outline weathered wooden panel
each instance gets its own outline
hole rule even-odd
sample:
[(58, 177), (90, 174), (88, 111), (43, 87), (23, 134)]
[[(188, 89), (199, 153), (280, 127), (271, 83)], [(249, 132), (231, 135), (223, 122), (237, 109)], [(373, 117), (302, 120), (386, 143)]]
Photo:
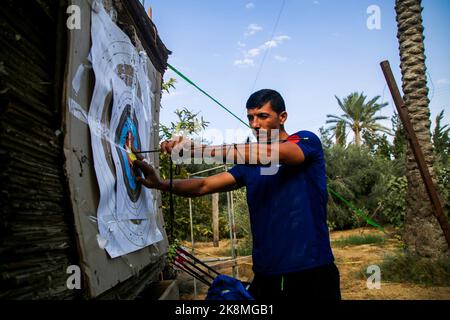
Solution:
[(68, 199), (64, 173), (62, 169), (62, 142), (58, 130), (61, 120), (57, 113), (53, 98), (55, 69), (57, 18), (59, 13), (58, 1), (2, 1), (0, 7), (1, 34), (0, 41), (0, 203), (0, 297), (15, 299), (60, 298), (75, 298), (79, 293), (66, 288), (66, 267), (72, 264), (76, 264), (78, 259), (75, 249), (73, 220)]
[[(71, 67), (63, 74), (66, 64), (66, 33), (65, 20), (68, 1), (60, 0), (44, 0), (24, 1), (2, 0), (0, 4), (0, 298), (17, 299), (70, 299), (95, 296), (104, 291), (74, 290), (67, 289), (66, 282), (68, 276), (66, 270), (69, 265), (80, 265), (84, 271), (84, 282), (89, 283), (87, 272), (93, 281), (99, 281), (97, 269), (110, 268), (110, 273), (121, 274), (100, 297), (105, 299), (118, 298), (130, 299), (135, 297), (149, 282), (154, 281), (164, 265), (164, 254), (165, 242), (133, 257), (126, 257), (109, 264), (105, 253), (90, 260), (88, 255), (95, 256), (95, 251), (83, 256), (77, 242), (82, 238), (95, 236), (96, 231), (91, 222), (83, 220), (83, 228), (76, 233), (75, 219), (80, 219), (80, 208), (86, 205), (76, 197), (81, 188), (88, 187), (91, 197), (91, 208), (82, 212), (84, 217), (95, 214), (96, 205), (93, 200), (98, 198), (95, 176), (90, 159), (87, 126), (62, 126), (61, 116), (67, 118), (65, 102), (61, 103), (64, 81), (74, 75)], [(122, 24), (135, 31), (133, 40), (138, 44), (143, 39), (152, 39), (156, 46), (145, 44), (148, 53), (159, 72), (164, 72), (168, 52), (155, 33), (151, 34), (141, 27), (150, 23), (142, 17), (143, 9), (138, 7), (136, 0), (132, 0), (126, 5), (117, 0), (112, 0)], [(76, 147), (63, 149), (64, 129), (75, 129), (74, 133), (83, 141), (86, 153)], [(87, 47), (76, 46), (73, 53), (81, 59), (87, 53), (79, 50), (90, 46), (86, 43)], [(69, 188), (65, 169), (76, 173)], [(84, 85), (87, 100), (93, 83), (88, 81)], [(159, 105), (153, 112), (158, 119), (160, 94), (154, 96)], [(89, 8), (88, 0), (79, 0), (80, 7)], [(138, 17), (142, 21), (134, 27), (133, 17)], [(87, 185), (79, 182), (87, 177), (91, 177)], [(158, 92), (163, 77), (158, 73)], [(158, 225), (163, 226), (162, 216), (158, 215)], [(157, 144), (157, 131), (152, 133), (152, 137)], [(138, 266), (130, 269), (129, 262)], [(89, 39), (89, 30), (85, 36)]]

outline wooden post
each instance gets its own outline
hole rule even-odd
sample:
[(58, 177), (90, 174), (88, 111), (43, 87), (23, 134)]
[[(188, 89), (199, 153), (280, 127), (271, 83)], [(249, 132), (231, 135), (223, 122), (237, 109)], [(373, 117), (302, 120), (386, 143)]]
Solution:
[(214, 193), (213, 195), (212, 193), (212, 217), (213, 237), (213, 243), (214, 247), (219, 247), (219, 195), (218, 193)]
[(433, 212), (437, 219), (445, 236), (447, 243), (450, 249), (450, 228), (447, 217), (444, 214), (442, 205), (428, 169), (424, 156), (421, 149), (407, 110), (396, 83), (388, 61), (384, 61), (380, 63), (384, 75), (391, 93), (400, 118), (405, 129), (406, 135), (408, 139), (416, 161), (417, 163), (429, 197), (433, 207)]

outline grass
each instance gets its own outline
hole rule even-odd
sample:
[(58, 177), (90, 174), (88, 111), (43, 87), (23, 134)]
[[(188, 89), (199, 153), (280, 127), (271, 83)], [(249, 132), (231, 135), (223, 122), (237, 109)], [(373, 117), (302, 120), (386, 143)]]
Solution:
[[(238, 256), (247, 256), (252, 255), (252, 249), (251, 242), (247, 240), (240, 240), (238, 245), (237, 248), (235, 246), (235, 252), (236, 252)], [(220, 255), (225, 256), (231, 256), (231, 248), (229, 247), (220, 251)]]
[[(387, 257), (380, 266), (381, 272), (381, 281), (398, 282), (402, 283), (406, 282), (429, 286), (450, 286), (450, 258), (444, 258), (432, 260), (427, 258), (420, 257), (416, 255), (403, 253)], [(365, 275), (365, 270), (363, 272)]]
[(377, 235), (354, 235), (348, 237), (332, 241), (332, 245), (336, 247), (354, 246), (368, 244), (380, 244), (384, 243), (385, 240), (383, 236)]

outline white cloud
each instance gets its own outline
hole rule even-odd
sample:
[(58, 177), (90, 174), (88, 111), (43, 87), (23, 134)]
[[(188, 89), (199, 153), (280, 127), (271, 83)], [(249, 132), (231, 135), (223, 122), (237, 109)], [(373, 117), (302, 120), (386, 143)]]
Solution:
[(273, 39), (278, 43), (280, 43), (286, 40), (290, 40), (291, 38), (290, 36), (284, 35), (280, 35), (282, 36), (278, 36)]
[(262, 51), (261, 47), (257, 47), (259, 48), (254, 48), (249, 50), (244, 53), (247, 57), (254, 57), (258, 56), (261, 52)]
[(245, 5), (246, 9), (250, 9), (255, 7), (254, 3), (252, 2), (250, 2)]
[(291, 37), (286, 35), (282, 35), (276, 37), (271, 40), (267, 41), (261, 45), (255, 48), (252, 48), (248, 50), (242, 50), (244, 56), (243, 59), (237, 60), (234, 61), (234, 65), (235, 65), (242, 66), (240, 65), (253, 66), (254, 64), (254, 60), (252, 59), (256, 57), (266, 50), (276, 47), (283, 43), (284, 41), (292, 39), (291, 38)]
[(438, 79), (436, 82), (436, 84), (441, 85), (443, 85), (450, 84), (450, 80), (446, 78), (440, 78), (442, 79)]
[(287, 57), (276, 55), (275, 54), (274, 59), (280, 62), (284, 62), (287, 61)]
[(270, 40), (266, 42), (265, 42), (263, 46), (261, 47), (264, 48), (269, 48), (276, 47), (278, 45), (276, 41), (274, 40)]
[(247, 47), (246, 46), (246, 44), (239, 41), (238, 41), (237, 45), (241, 48)]
[(254, 66), (254, 60), (249, 58), (245, 58), (241, 60), (236, 60), (234, 61), (234, 65), (243, 67)]
[(244, 35), (247, 36), (251, 36), (260, 31), (264, 29), (260, 26), (256, 24), (250, 24), (247, 28), (247, 29)]
[(271, 40), (267, 41), (261, 45), (255, 48), (252, 48), (246, 51), (244, 50), (243, 52), (245, 57), (248, 58), (252, 58), (257, 56), (263, 52), (265, 50), (276, 47), (285, 41), (291, 39), (290, 37), (286, 35), (281, 35), (283, 36), (278, 36), (274, 38)]

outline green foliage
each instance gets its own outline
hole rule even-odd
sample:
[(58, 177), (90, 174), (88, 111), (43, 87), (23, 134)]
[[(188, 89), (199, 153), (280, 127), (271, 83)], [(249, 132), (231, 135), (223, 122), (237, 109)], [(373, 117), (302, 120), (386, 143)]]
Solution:
[(176, 88), (174, 84), (176, 83), (176, 79), (174, 78), (170, 78), (168, 81), (162, 84), (162, 91), (168, 93), (170, 93), (170, 90), (171, 88), (176, 89)]
[(433, 131), (432, 138), (434, 148), (435, 158), (434, 169), (436, 174), (439, 191), (443, 199), (445, 208), (444, 212), (450, 212), (450, 169), (449, 165), (450, 161), (450, 130), (449, 125), (442, 125), (442, 121), (444, 117), (444, 110), (442, 110), (436, 118), (436, 123), (435, 127)]
[(444, 212), (450, 212), (450, 169), (448, 165), (445, 165), (439, 162), (437, 162), (434, 167), (436, 173), (439, 191), (444, 201)]
[(335, 132), (336, 144), (341, 146), (345, 148), (347, 135), (346, 130), (346, 123), (343, 121), (339, 121), (338, 123), (337, 121), (335, 128)]
[(371, 154), (386, 158), (386, 159), (390, 159), (391, 157), (391, 146), (388, 140), (387, 141), (387, 136), (388, 135), (384, 134), (381, 136), (377, 134), (368, 132), (369, 131), (364, 131), (363, 136), (364, 144), (369, 150)]
[[(380, 155), (376, 153), (371, 153), (367, 147), (358, 147), (354, 145), (350, 145), (346, 148), (336, 145), (324, 150), (326, 161), (326, 171), (328, 179), (328, 186), (341, 195), (377, 223), (389, 223), (400, 224), (403, 219), (405, 208), (404, 200), (401, 200), (406, 189), (405, 183), (398, 185), (399, 181), (406, 181), (396, 179), (404, 174), (399, 162)], [(328, 224), (330, 229), (335, 230), (347, 229), (365, 225), (366, 221), (359, 217), (344, 204), (330, 194), (328, 209)]]
[(394, 158), (398, 160), (404, 160), (405, 158), (407, 147), (408, 142), (406, 136), (405, 131), (402, 124), (400, 119), (397, 113), (394, 113), (393, 117), (391, 118), (392, 128), (393, 132), (394, 130), (394, 135), (393, 144), (391, 148), (391, 152)]
[(168, 126), (161, 124), (160, 131), (160, 136), (161, 140), (167, 140), (172, 138), (172, 136), (180, 135), (184, 135), (188, 137), (192, 138), (192, 135), (206, 128), (210, 123), (206, 121), (202, 117), (198, 118), (199, 112), (195, 113), (186, 108), (182, 109), (176, 109), (175, 113), (179, 119), (175, 122), (171, 122), (170, 126)]
[(435, 128), (433, 132), (432, 137), (434, 148), (435, 153), (437, 158), (436, 160), (440, 163), (448, 166), (450, 153), (450, 129), (448, 125), (442, 125), (442, 121), (444, 116), (444, 110), (442, 110), (436, 118), (436, 123)]
[[(162, 195), (162, 208), (167, 231), (171, 230), (173, 222), (173, 237), (180, 239), (190, 239), (190, 229), (189, 202), (188, 198), (179, 197), (174, 195), (174, 220), (170, 217), (169, 198), (169, 193), (165, 192)], [(179, 119), (175, 122), (171, 122), (170, 126), (161, 124), (160, 129), (160, 141), (171, 139), (173, 135), (177, 135), (181, 134), (191, 138), (192, 136), (208, 126), (208, 122), (204, 121), (203, 117), (198, 117), (199, 113), (195, 113), (185, 108), (179, 110), (178, 108), (175, 113)], [(192, 198), (193, 216), (193, 226), (195, 239), (209, 239), (212, 233), (211, 228), (211, 201), (207, 202), (206, 198)], [(162, 179), (167, 180), (170, 176), (170, 166), (169, 155), (160, 153), (160, 164), (159, 173)], [(197, 167), (187, 166), (178, 166), (173, 164), (174, 179), (186, 179), (191, 171)], [(168, 82), (167, 87), (173, 87), (173, 83)]]
[[(212, 241), (213, 237), (212, 226), (212, 199), (211, 195), (207, 195), (200, 197), (192, 198), (192, 207), (193, 227), (194, 237), (195, 241)], [(233, 201), (234, 205), (236, 233), (238, 238), (245, 239), (241, 241), (243, 247), (251, 247), (251, 235), (249, 218), (245, 192), (243, 189), (233, 191)], [(174, 196), (175, 221), (174, 222), (174, 237), (185, 240), (191, 240), (191, 235), (189, 211), (189, 198)], [(227, 199), (226, 193), (219, 194), (219, 235), (220, 239), (225, 239), (230, 237), (228, 216)], [(183, 166), (179, 175), (174, 178), (187, 178), (188, 172), (194, 172), (209, 168), (210, 166), (203, 164), (201, 165), (193, 165)], [(171, 224), (169, 217), (168, 193), (163, 193), (163, 211), (165, 215), (166, 227), (169, 231)]]
[(329, 128), (320, 127), (319, 130), (319, 135), (322, 145), (324, 149), (329, 149), (333, 145), (332, 138), (331, 140), (332, 136), (331, 129)]
[[(398, 227), (402, 226), (406, 209), (405, 195), (406, 197), (405, 159), (406, 145), (407, 141), (404, 132), (397, 115), (394, 115), (391, 120), (395, 134), (393, 145), (389, 142), (385, 134), (381, 135), (367, 130), (363, 131), (362, 135), (364, 143), (362, 146), (350, 145), (345, 147), (337, 143), (332, 145), (330, 137), (330, 128), (321, 130), (321, 140), (327, 143), (323, 144), (326, 163), (326, 169), (329, 187), (337, 192), (377, 223), (382, 224), (391, 224)], [(364, 225), (365, 221), (360, 218), (338, 199), (334, 198), (330, 193), (328, 208), (328, 225), (330, 230), (339, 230), (352, 228)]]
[[(327, 168), (326, 169), (329, 187), (336, 191), (379, 224), (389, 224), (401, 229), (403, 225), (406, 208), (406, 198), (407, 186), (405, 160), (407, 141), (403, 127), (397, 115), (395, 113), (391, 120), (395, 134), (392, 145), (387, 139), (386, 135), (381, 136), (367, 131), (362, 133), (364, 144), (359, 148), (352, 144), (346, 148), (338, 144), (331, 144), (330, 129), (321, 129), (321, 140), (328, 142), (324, 147)], [(437, 155), (434, 167), (440, 192), (444, 200), (446, 212), (450, 212), (450, 170), (448, 164), (449, 129), (441, 124), (443, 117), (443, 111), (437, 116), (433, 139)], [(365, 223), (337, 199), (330, 195), (328, 210), (328, 225), (330, 230), (354, 228)]]
[(178, 239), (174, 239), (173, 243), (169, 245), (169, 246), (166, 258), (167, 262), (169, 263), (173, 262), (177, 254), (177, 249), (181, 244), (179, 240)]
[(244, 238), (239, 242), (237, 252), (238, 250), (238, 256), (247, 256), (252, 255), (252, 243), (251, 239), (247, 238)]
[[(334, 190), (362, 210), (365, 211), (364, 207), (360, 206), (362, 197), (366, 197), (375, 181), (377, 173), (376, 167), (372, 166), (372, 160), (368, 153), (363, 149), (353, 146), (347, 148), (343, 148), (339, 146), (335, 146), (325, 151), (325, 156), (327, 165), (326, 170), (329, 187)], [(336, 229), (345, 229), (355, 227), (359, 225), (359, 221), (356, 215), (348, 208), (337, 199), (334, 199), (330, 193), (329, 197), (330, 201), (328, 213), (328, 219), (335, 225)]]
[(383, 236), (375, 235), (353, 235), (355, 236), (351, 236), (344, 238), (332, 241), (332, 245), (336, 247), (354, 246), (368, 244), (379, 244), (384, 243), (385, 239)]
[(233, 191), (234, 208), (234, 212), (236, 229), (236, 233), (238, 238), (244, 238), (251, 239), (251, 230), (250, 221), (247, 202), (246, 193), (244, 188), (243, 188)]
[(252, 237), (250, 221), (247, 202), (246, 192), (244, 188), (233, 191), (234, 203), (234, 210), (235, 218), (236, 234), (238, 239), (238, 245), (237, 250), (239, 256), (246, 256), (252, 254)]
[(393, 256), (387, 257), (380, 266), (382, 274), (382, 281), (401, 282), (401, 283), (406, 282), (431, 286), (450, 286), (450, 259), (448, 258), (433, 259), (425, 258), (409, 253), (403, 253)]
[[(252, 255), (252, 244), (251, 239), (247, 238), (241, 238), (243, 239), (238, 239), (237, 247), (235, 247), (235, 252), (236, 256), (241, 256), (239, 257)], [(219, 255), (226, 256), (232, 256), (231, 249), (232, 248), (228, 247), (220, 251), (219, 250)]]
[(343, 146), (342, 139), (345, 139), (345, 131), (346, 127), (350, 128), (354, 133), (355, 139), (355, 144), (360, 147), (361, 143), (361, 135), (364, 131), (373, 134), (379, 131), (390, 134), (390, 130), (377, 122), (388, 118), (384, 116), (376, 116), (377, 111), (378, 112), (388, 104), (386, 103), (376, 103), (380, 96), (377, 96), (366, 102), (367, 97), (362, 93), (353, 92), (341, 101), (336, 95), (335, 97), (339, 106), (344, 113), (340, 116), (332, 115), (328, 114), (326, 123), (333, 125), (329, 128), (334, 131), (337, 139), (337, 144)]
[[(212, 241), (213, 236), (212, 227), (212, 200), (210, 195), (207, 196), (192, 198), (192, 216), (194, 239), (196, 241)], [(191, 241), (191, 232), (189, 210), (189, 198), (174, 196), (174, 209), (175, 213), (174, 226), (174, 237), (177, 238)], [(219, 238), (229, 238), (228, 220), (226, 216), (226, 207), (222, 204), (219, 203)], [(163, 201), (163, 212), (165, 216), (166, 229), (170, 231), (171, 221), (169, 217), (168, 193), (162, 193)]]
[(390, 224), (396, 227), (400, 227), (403, 225), (406, 207), (407, 180), (405, 176), (383, 175), (383, 183), (380, 183), (377, 187), (382, 195), (378, 203), (379, 209), (378, 218), (384, 223)]
[(360, 221), (358, 220), (357, 216), (346, 207), (338, 202), (333, 200), (330, 196), (330, 200), (328, 206), (328, 227), (331, 231), (336, 230), (341, 230), (350, 229), (358, 226)]

